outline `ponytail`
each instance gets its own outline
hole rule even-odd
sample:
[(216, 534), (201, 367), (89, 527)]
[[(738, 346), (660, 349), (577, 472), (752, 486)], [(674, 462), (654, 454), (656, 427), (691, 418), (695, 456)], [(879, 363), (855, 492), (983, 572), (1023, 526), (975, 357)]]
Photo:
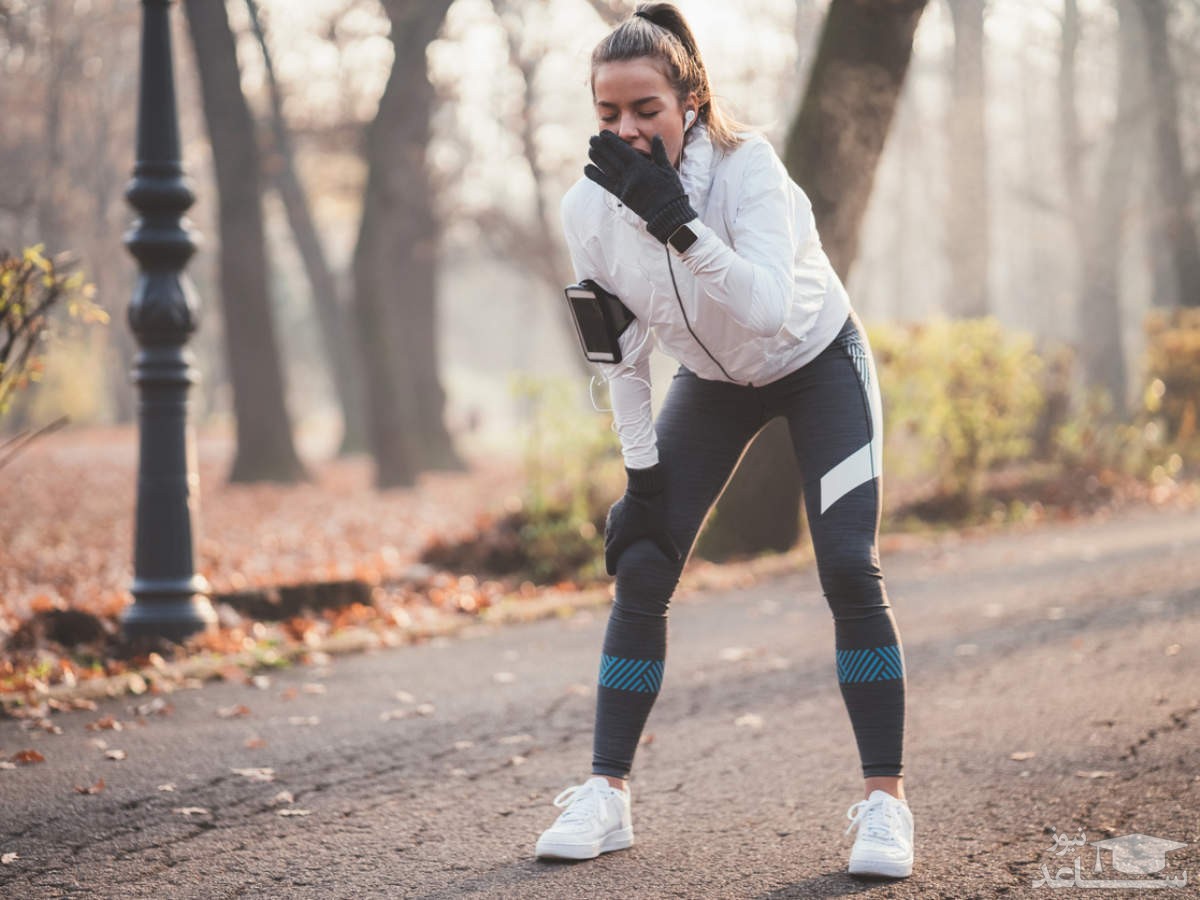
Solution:
[(738, 133), (747, 130), (746, 126), (726, 114), (712, 93), (709, 78), (692, 31), (678, 8), (671, 2), (640, 3), (634, 13), (614, 28), (593, 51), (591, 62), (593, 86), (595, 71), (601, 64), (638, 58), (648, 58), (659, 64), (681, 103), (692, 91), (697, 95), (699, 106), (699, 119), (705, 126), (713, 143), (728, 153), (744, 140)]

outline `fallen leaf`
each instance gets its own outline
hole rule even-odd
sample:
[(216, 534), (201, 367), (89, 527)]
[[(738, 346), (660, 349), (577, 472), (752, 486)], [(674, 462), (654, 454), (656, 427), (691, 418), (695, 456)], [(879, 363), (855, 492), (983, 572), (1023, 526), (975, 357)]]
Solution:
[(32, 749), (26, 749), (17, 752), (10, 757), (12, 762), (23, 765), (28, 764), (41, 763), (45, 761), (44, 756), (36, 750)]
[(1009, 759), (1017, 761), (1022, 761), (1033, 758), (1037, 755), (1035, 751), (1018, 751), (1010, 754)]
[(290, 804), (294, 802), (294, 796), (291, 791), (281, 790), (272, 798), (271, 803), (273, 805)]
[(101, 738), (93, 738), (88, 742), (95, 748), (102, 750), (106, 749), (108, 745), (107, 741)]
[(6, 865), (10, 865), (17, 860), (20, 859), (19, 855), (15, 852), (8, 852), (0, 856), (0, 864)]
[(235, 768), (231, 770), (235, 773), (253, 782), (270, 782), (274, 780), (275, 775), (274, 768)]
[(454, 749), (459, 750), (463, 750), (468, 749), (474, 746), (476, 742), (469, 740), (459, 740), (454, 743)]
[(1117, 774), (1115, 771), (1097, 770), (1080, 770), (1073, 773), (1078, 777), (1092, 779), (1113, 777)]
[(175, 792), (176, 786), (172, 783), (165, 783), (157, 786), (157, 790), (161, 792)]
[(217, 715), (222, 718), (244, 717), (251, 715), (251, 710), (243, 704), (237, 704), (232, 706), (219, 708), (217, 711)]
[(394, 693), (394, 699), (403, 703), (415, 703), (415, 696), (406, 691), (401, 690)]
[(108, 730), (121, 731), (123, 727), (122, 723), (116, 719), (113, 715), (108, 715), (85, 726), (88, 731)]
[(3, 759), (0, 763), (0, 770), (16, 769), (16, 765), (11, 762)]
[(527, 762), (527, 757), (520, 755), (514, 755), (509, 760), (509, 765), (514, 767), (519, 766)]
[(105, 757), (110, 760), (119, 761), (125, 760), (127, 757), (126, 751), (122, 749), (110, 749), (105, 751)]
[(747, 648), (736, 646), (723, 648), (717, 656), (723, 661), (730, 662), (735, 662), (743, 660), (752, 654), (751, 650)]
[(96, 794), (104, 790), (105, 784), (103, 778), (100, 778), (97, 782), (90, 786), (85, 787), (79, 786), (75, 786), (75, 791), (81, 794), (90, 795)]
[(302, 809), (292, 808), (285, 808), (277, 810), (277, 815), (284, 816), (307, 816), (311, 814), (311, 811)]
[(410, 714), (408, 710), (400, 709), (394, 709), (380, 713), (380, 721), (389, 721), (407, 718)]
[(295, 726), (315, 726), (320, 724), (319, 716), (292, 716), (288, 718), (288, 724)]
[(173, 812), (188, 817), (195, 815), (208, 815), (210, 814), (208, 809), (200, 807), (178, 807), (173, 809)]
[(251, 682), (254, 687), (260, 690), (268, 690), (271, 686), (271, 680), (269, 676), (260, 674), (252, 677)]
[(434, 714), (435, 708), (433, 704), (429, 703), (422, 703), (415, 708), (416, 713), (421, 716), (430, 716)]
[(126, 686), (130, 693), (137, 695), (144, 694), (148, 689), (148, 685), (144, 677), (137, 673), (132, 673), (127, 679)]
[(747, 727), (755, 729), (763, 727), (764, 721), (762, 716), (754, 713), (746, 713), (735, 719), (735, 726), (740, 727)]
[(169, 703), (162, 697), (157, 697), (135, 707), (135, 711), (139, 716), (158, 715), (170, 715), (174, 710), (173, 705)]
[(244, 743), (244, 747), (250, 749), (261, 749), (267, 747), (267, 741), (260, 737), (254, 736), (246, 739)]

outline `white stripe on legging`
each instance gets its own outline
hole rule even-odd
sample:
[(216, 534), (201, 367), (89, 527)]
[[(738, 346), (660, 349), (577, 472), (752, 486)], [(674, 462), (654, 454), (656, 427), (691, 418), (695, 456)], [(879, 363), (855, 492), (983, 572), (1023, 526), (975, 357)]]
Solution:
[(851, 344), (848, 349), (868, 395), (872, 420), (872, 440), (831, 469), (822, 477), (820, 486), (821, 508), (822, 514), (838, 500), (856, 487), (882, 474), (882, 439), (883, 431), (881, 398), (872, 360), (861, 347)]

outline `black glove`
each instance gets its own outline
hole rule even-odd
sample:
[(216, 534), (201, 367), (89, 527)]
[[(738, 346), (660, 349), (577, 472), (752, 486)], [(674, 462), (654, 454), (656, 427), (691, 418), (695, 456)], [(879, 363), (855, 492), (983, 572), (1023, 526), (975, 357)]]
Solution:
[(626, 469), (628, 479), (627, 492), (610, 508), (605, 529), (605, 559), (608, 575), (615, 575), (619, 558), (628, 547), (642, 539), (651, 540), (667, 558), (676, 561), (681, 560), (681, 553), (670, 535), (667, 524), (664, 492), (665, 478), (660, 463), (645, 469)]
[(589, 156), (593, 163), (585, 167), (584, 174), (619, 199), (646, 222), (648, 232), (665, 245), (669, 236), (680, 226), (698, 217), (691, 206), (678, 174), (668, 159), (662, 138), (656, 134), (652, 141), (651, 159), (646, 158), (610, 130), (590, 138)]

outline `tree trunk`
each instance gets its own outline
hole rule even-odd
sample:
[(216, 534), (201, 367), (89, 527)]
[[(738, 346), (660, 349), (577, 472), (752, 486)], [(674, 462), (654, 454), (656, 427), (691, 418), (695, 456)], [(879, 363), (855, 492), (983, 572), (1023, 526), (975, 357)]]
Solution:
[(307, 196), (297, 174), (290, 133), (283, 115), (282, 98), (256, 0), (245, 0), (253, 30), (262, 53), (270, 100), (273, 147), (265, 168), (282, 202), (298, 253), (303, 263), (318, 319), (321, 340), (342, 414), (344, 430), (340, 451), (343, 454), (365, 450), (367, 445), (363, 400), (363, 381), (354, 337), (345, 308), (339, 303), (337, 284), (311, 214)]
[(832, 0), (804, 99), (789, 133), (784, 159), (789, 172), (810, 197), (824, 248), (839, 276), (845, 280), (857, 253), (859, 229), (870, 195), (876, 170), (911, 56), (913, 35), (927, 0)]
[(199, 75), (204, 112), (211, 141), (218, 194), (220, 250), (219, 257), (221, 300), (237, 430), (237, 449), (230, 477), (233, 482), (274, 481), (293, 482), (307, 477), (294, 447), (285, 401), (285, 389), (270, 307), (257, 148), (252, 120), (241, 87), (233, 36), (223, 0), (184, 0)]
[(361, 224), (353, 262), (355, 312), (364, 358), (369, 429), (376, 466), (376, 483), (381, 488), (410, 485), (423, 469), (462, 467), (443, 420), (445, 397), (439, 378), (436, 324), (436, 276), (438, 228), (425, 164), (434, 94), (427, 72), (425, 50), (440, 28), (451, 0), (424, 3), (395, 0), (384, 5), (391, 22), (395, 59), (376, 114), (365, 139), (368, 176)]
[[(534, 115), (536, 105), (534, 91), (541, 54), (521, 52), (522, 36), (526, 24), (509, 0), (493, 0), (493, 7), (505, 33), (511, 62), (521, 75), (521, 109), (517, 117), (519, 135), (534, 187), (535, 214), (531, 230), (514, 221), (507, 230), (511, 231), (506, 254), (540, 279), (557, 295), (574, 279), (560, 231), (556, 231), (550, 206), (546, 201), (542, 187), (550, 178), (541, 164), (536, 140), (537, 126)], [(554, 329), (570, 351), (570, 358), (578, 374), (589, 378), (595, 371), (582, 353), (576, 351), (577, 339), (564, 306), (551, 319)], [(525, 314), (531, 323), (546, 314), (538, 297), (527, 298)], [(538, 339), (537, 334), (530, 330), (512, 338), (529, 343)], [(525, 4), (526, 12), (536, 16), (543, 15), (543, 9)]]
[(948, 126), (949, 148), (949, 194), (947, 210), (947, 246), (951, 271), (949, 311), (952, 315), (963, 318), (986, 316), (989, 310), (989, 250), (990, 236), (987, 179), (986, 93), (984, 63), (984, 22), (985, 0), (950, 0), (954, 37), (953, 64), (950, 77), (951, 94)]
[(1081, 257), (1086, 241), (1088, 214), (1088, 201), (1084, 194), (1082, 170), (1083, 146), (1080, 131), (1076, 98), (1075, 60), (1080, 36), (1080, 18), (1076, 0), (1064, 0), (1061, 30), (1059, 70), (1057, 85), (1062, 144), (1061, 153), (1068, 218), (1074, 235), (1077, 255)]
[[(831, 0), (805, 95), (788, 137), (783, 159), (792, 177), (809, 195), (825, 251), (839, 276), (845, 281), (857, 252), (859, 228), (867, 206), (876, 170), (912, 53), (913, 35), (927, 0)], [(749, 530), (746, 516), (754, 516), (762, 538), (751, 546), (741, 542), (747, 552), (791, 549), (800, 535), (800, 489), (795, 456), (786, 428), (766, 428), (749, 448), (718, 506), (705, 545), (718, 547), (739, 543), (736, 530)]]
[(1173, 293), (1183, 306), (1200, 306), (1200, 246), (1190, 213), (1192, 192), (1183, 161), (1179, 125), (1178, 80), (1171, 60), (1167, 23), (1168, 8), (1164, 0), (1142, 0), (1137, 5), (1140, 11), (1146, 42), (1145, 57), (1149, 64), (1155, 125), (1156, 170), (1160, 207), (1153, 216), (1153, 230), (1165, 248), (1175, 283)]
[(1127, 369), (1123, 350), (1120, 293), (1120, 256), (1129, 196), (1130, 172), (1139, 137), (1138, 118), (1142, 110), (1145, 81), (1141, 26), (1137, 13), (1124, 2), (1116, 2), (1119, 18), (1119, 46), (1116, 116), (1094, 201), (1083, 223), (1084, 240), (1082, 256), (1081, 294), (1077, 309), (1079, 348), (1085, 381), (1089, 387), (1102, 389), (1111, 397), (1115, 416), (1123, 416), (1126, 404)]

